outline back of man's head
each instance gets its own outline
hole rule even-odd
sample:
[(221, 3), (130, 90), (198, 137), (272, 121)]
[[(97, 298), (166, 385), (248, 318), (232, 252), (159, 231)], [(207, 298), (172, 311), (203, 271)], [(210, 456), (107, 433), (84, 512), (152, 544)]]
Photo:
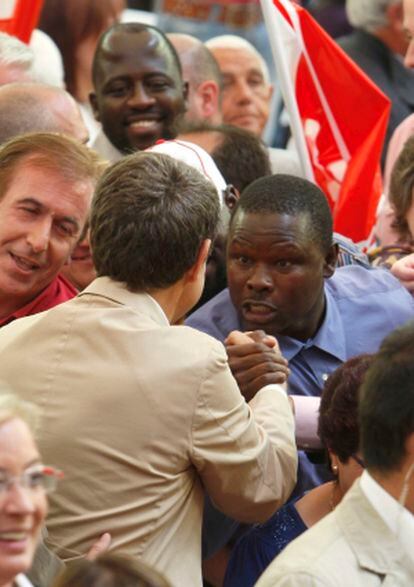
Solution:
[(222, 76), (217, 62), (210, 51), (205, 44), (195, 37), (186, 34), (174, 33), (170, 33), (166, 35), (176, 50), (181, 62), (184, 80), (189, 82), (191, 87), (197, 88), (202, 82), (209, 80), (214, 80), (221, 89), (222, 83)]
[(378, 29), (388, 26), (387, 10), (389, 6), (396, 4), (401, 4), (401, 0), (346, 0), (346, 11), (349, 22), (353, 27), (363, 29), (370, 33), (374, 32)]
[(406, 440), (414, 434), (414, 322), (410, 322), (392, 333), (384, 340), (365, 378), (361, 391), (361, 397), (359, 410), (360, 416), (361, 446), (365, 463), (368, 469), (384, 475), (398, 471), (403, 463), (406, 453)]
[(38, 83), (14, 83), (0, 86), (0, 145), (15, 136), (29, 132), (55, 132), (65, 134), (81, 142), (87, 140), (88, 135), (78, 107), (72, 96), (63, 89)]
[(117, 281), (124, 282), (131, 291), (148, 291), (167, 288), (179, 281), (195, 263), (202, 244), (206, 239), (213, 239), (217, 231), (220, 212), (219, 200), (213, 184), (193, 168), (166, 155), (142, 152), (128, 156), (108, 169), (98, 184), (92, 204), (90, 236), (95, 267), (99, 276), (107, 276)]
[(244, 190), (233, 212), (232, 218), (233, 220), (241, 209), (244, 213), (261, 214), (277, 214), (297, 217), (302, 216), (306, 217), (307, 221), (303, 228), (306, 232), (305, 237), (319, 246), (324, 253), (328, 251), (332, 244), (332, 234), (333, 229), (331, 212), (326, 198), (322, 191), (314, 184), (307, 180), (293, 176), (281, 174), (277, 174), (261, 178), (255, 181)]
[(221, 139), (215, 148), (211, 151), (211, 155), (227, 183), (232, 185), (241, 192), (254, 181), (265, 176), (271, 175), (271, 169), (268, 151), (261, 139), (252, 133), (244, 129), (229, 125), (222, 125), (217, 128), (218, 133), (221, 134)]

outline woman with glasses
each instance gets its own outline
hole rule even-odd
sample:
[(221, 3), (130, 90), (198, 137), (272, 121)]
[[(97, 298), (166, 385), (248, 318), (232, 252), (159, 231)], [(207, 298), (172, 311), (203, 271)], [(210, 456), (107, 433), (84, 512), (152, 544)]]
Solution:
[(328, 379), (322, 392), (319, 416), (318, 433), (322, 443), (326, 449), (334, 479), (312, 490), (294, 502), (289, 502), (274, 514), (266, 523), (255, 526), (240, 538), (233, 551), (225, 576), (224, 587), (252, 587), (271, 561), (294, 539), (315, 524), (335, 508), (356, 479), (362, 474), (364, 466), (358, 452), (359, 446), (359, 439), (357, 415), (358, 399), (358, 392), (364, 376), (374, 356), (365, 354), (352, 358), (339, 367)]
[(36, 415), (34, 407), (0, 390), (0, 587), (27, 587), (32, 585), (24, 575), (30, 568), (47, 511), (47, 499), (46, 494), (54, 489), (60, 474), (56, 469), (45, 466), (42, 462), (33, 437)]

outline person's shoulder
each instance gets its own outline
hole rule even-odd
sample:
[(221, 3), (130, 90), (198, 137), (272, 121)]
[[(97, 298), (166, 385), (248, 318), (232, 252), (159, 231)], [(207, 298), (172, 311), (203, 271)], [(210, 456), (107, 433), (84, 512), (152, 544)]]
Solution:
[(373, 268), (369, 269), (358, 265), (351, 265), (337, 268), (333, 276), (325, 281), (325, 287), (338, 299), (347, 297), (351, 298), (364, 295), (377, 294), (382, 294), (389, 295), (399, 293), (404, 297), (410, 297), (406, 290), (401, 284), (387, 269), (379, 268)]
[(345, 585), (337, 574), (340, 567), (340, 557), (346, 560), (349, 548), (336, 521), (335, 512), (332, 512), (293, 541), (282, 551), (266, 570), (257, 584), (258, 587), (305, 585), (314, 586), (318, 585), (322, 586)]

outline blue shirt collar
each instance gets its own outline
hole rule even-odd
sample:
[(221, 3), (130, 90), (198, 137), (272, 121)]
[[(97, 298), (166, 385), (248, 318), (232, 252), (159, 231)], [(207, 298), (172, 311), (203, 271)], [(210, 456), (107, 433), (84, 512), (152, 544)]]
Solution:
[(330, 290), (329, 281), (326, 279), (324, 291), (326, 304), (324, 320), (314, 337), (303, 342), (293, 338), (285, 336), (277, 336), (283, 356), (289, 361), (297, 355), (303, 349), (315, 347), (337, 358), (343, 362), (347, 359), (345, 335), (341, 315), (335, 299)]

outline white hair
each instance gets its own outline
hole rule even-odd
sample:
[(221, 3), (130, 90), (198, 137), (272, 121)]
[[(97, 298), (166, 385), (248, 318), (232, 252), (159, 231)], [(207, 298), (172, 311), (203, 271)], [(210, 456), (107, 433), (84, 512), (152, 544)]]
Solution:
[(353, 27), (362, 29), (371, 32), (388, 25), (388, 21), (386, 13), (388, 6), (395, 4), (401, 4), (402, 0), (346, 0), (346, 11), (349, 22)]
[(33, 70), (33, 78), (36, 82), (40, 82), (61, 88), (65, 88), (64, 75), (64, 68), (61, 54), (56, 44), (49, 35), (38, 29), (34, 29), (30, 41), (29, 46), (34, 55)]
[(39, 414), (38, 407), (26, 401), (21, 399), (12, 393), (8, 387), (7, 388), (3, 382), (0, 382), (0, 426), (13, 419), (17, 418), (23, 420), (28, 426), (32, 433), (34, 433), (38, 422)]
[(235, 35), (220, 35), (212, 38), (205, 42), (205, 46), (214, 53), (214, 49), (239, 49), (248, 51), (256, 57), (259, 63), (266, 83), (270, 83), (270, 76), (268, 67), (263, 57), (252, 44), (242, 37)]
[(17, 38), (6, 33), (0, 31), (0, 63), (2, 64), (14, 66), (18, 67), (24, 71), (31, 73), (34, 60), (34, 55), (32, 50), (24, 43)]

